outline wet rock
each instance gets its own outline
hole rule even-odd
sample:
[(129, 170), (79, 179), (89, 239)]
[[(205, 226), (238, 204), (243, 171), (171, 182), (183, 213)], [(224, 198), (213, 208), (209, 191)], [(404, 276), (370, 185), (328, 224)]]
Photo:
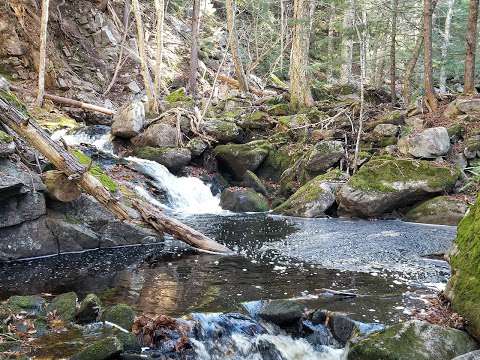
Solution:
[(88, 294), (80, 303), (78, 310), (76, 314), (76, 322), (80, 324), (87, 324), (92, 323), (97, 321), (102, 308), (102, 304), (100, 300), (97, 295), (93, 294)]
[(133, 309), (129, 305), (123, 304), (118, 304), (113, 306), (106, 309), (102, 316), (102, 321), (108, 321), (117, 325), (127, 330), (131, 330), (133, 323), (135, 319), (135, 313)]
[(162, 123), (157, 123), (152, 125), (151, 125), (140, 135), (135, 137), (131, 140), (134, 145), (141, 147), (141, 146), (158, 147), (177, 147), (177, 132), (176, 128), (168, 124)]
[(47, 226), (45, 216), (32, 221), (27, 221), (17, 225), (4, 228), (0, 230), (0, 261), (4, 261), (48, 255), (57, 254), (58, 252), (57, 242), (55, 237)]
[(264, 212), (269, 210), (269, 206), (267, 201), (264, 196), (258, 193), (251, 189), (241, 188), (227, 188), (222, 192), (220, 205), (223, 209), (232, 211), (233, 212)]
[(452, 269), (452, 276), (449, 281), (446, 292), (451, 302), (453, 310), (465, 318), (467, 325), (467, 329), (471, 335), (480, 341), (480, 309), (478, 305), (478, 300), (480, 297), (480, 269), (478, 265), (480, 262), (480, 245), (478, 241), (480, 234), (480, 200), (477, 198), (476, 204), (472, 205), (463, 220), (459, 223), (457, 231), (457, 236), (450, 254), (450, 262)]
[(128, 139), (133, 137), (139, 134), (143, 127), (145, 122), (145, 111), (144, 104), (140, 101), (135, 101), (118, 111), (114, 116), (112, 127), (112, 135), (119, 137)]
[(287, 360), (276, 347), (275, 344), (274, 344), (269, 341), (265, 339), (260, 339), (257, 343), (256, 347), (258, 351), (261, 356), (262, 360)]
[(136, 336), (134, 334), (130, 332), (126, 333), (122, 331), (116, 331), (116, 335), (115, 335), (122, 344), (123, 348), (123, 351), (131, 353), (141, 353), (141, 347), (138, 341)]
[(258, 313), (258, 316), (262, 319), (280, 326), (286, 326), (298, 323), (303, 317), (305, 312), (305, 306), (297, 301), (289, 300), (285, 300), (272, 300), (265, 303)]
[(7, 157), (15, 152), (16, 147), (15, 142), (14, 142), (12, 137), (8, 135), (4, 132), (0, 130), (0, 158), (4, 158)]
[(73, 292), (68, 292), (70, 293), (65, 293), (58, 296), (53, 299), (51, 303), (47, 307), (47, 313), (51, 313), (53, 312), (61, 319), (65, 321), (72, 321), (75, 319), (77, 300), (77, 295)]
[(345, 154), (343, 143), (339, 141), (322, 141), (315, 146), (306, 159), (305, 168), (310, 174), (314, 175), (318, 175), (323, 173), (340, 161), (340, 160)]
[(95, 249), (100, 248), (101, 238), (98, 234), (87, 226), (78, 222), (79, 221), (67, 217), (66, 219), (59, 218), (52, 214), (49, 214), (47, 221), (48, 227), (54, 235), (58, 242), (58, 252), (63, 253), (77, 251), (81, 251), (87, 249)]
[(432, 224), (449, 225), (456, 226), (464, 216), (468, 209), (468, 205), (464, 200), (453, 197), (445, 196), (439, 196), (424, 202), (414, 207), (406, 213), (405, 217), (408, 221)]
[(399, 127), (398, 125), (390, 124), (379, 124), (373, 129), (374, 134), (381, 136), (397, 136), (399, 132)]
[(174, 173), (179, 171), (189, 164), (191, 160), (191, 154), (190, 150), (186, 148), (160, 147), (157, 148), (145, 146), (147, 147), (142, 147), (135, 150), (135, 156), (140, 158), (149, 160), (157, 162), (165, 166), (169, 170)]
[(80, 352), (76, 354), (71, 357), (72, 360), (105, 360), (110, 359), (120, 354), (123, 350), (123, 346), (120, 340), (116, 337), (111, 336), (101, 340), (97, 341), (90, 345)]
[(51, 199), (63, 202), (68, 202), (73, 201), (77, 199), (81, 196), (81, 192), (78, 185), (74, 182), (70, 181), (64, 173), (57, 170), (53, 170), (42, 173), (42, 179), (46, 187), (46, 193)]
[(477, 351), (470, 352), (466, 354), (461, 355), (451, 360), (480, 360), (480, 350), (475, 350)]
[(446, 128), (442, 127), (438, 127), (434, 128), (430, 128), (420, 133), (410, 135), (399, 140), (398, 145), (400, 152), (411, 155), (418, 158), (429, 158), (431, 159), (446, 155), (450, 148), (450, 137)]
[(46, 314), (46, 300), (36, 294), (31, 296), (12, 296), (7, 300), (6, 305), (10, 310), (16, 313), (24, 312), (34, 316), (40, 316)]
[(256, 172), (260, 177), (269, 180), (277, 182), (279, 181), (282, 175), (295, 161), (299, 156), (299, 152), (296, 152), (295, 149), (291, 150), (288, 146), (284, 146), (276, 149), (272, 147), (264, 161), (260, 165)]
[(192, 157), (200, 157), (208, 148), (208, 144), (202, 140), (198, 138), (194, 138), (188, 142), (187, 146), (190, 150), (192, 155)]
[(388, 328), (383, 332), (371, 335), (364, 339), (357, 339), (352, 342), (348, 354), (348, 359), (363, 360), (373, 360), (377, 359), (388, 360), (406, 359), (427, 360), (433, 359), (442, 360), (448, 360), (473, 350), (477, 349), (477, 344), (467, 333), (457, 330), (434, 325), (424, 322), (414, 320), (392, 326)]
[(460, 176), (459, 170), (435, 165), (431, 162), (405, 159), (396, 159), (392, 157), (374, 158), (364, 165), (360, 169), (338, 192), (337, 198), (340, 213), (362, 217), (376, 217), (400, 208), (408, 206), (422, 200), (451, 190)]
[(260, 141), (255, 141), (245, 144), (237, 144), (219, 145), (214, 150), (215, 156), (219, 163), (219, 165), (233, 175), (236, 179), (241, 180), (247, 170), (255, 172), (266, 158), (270, 151), (271, 145), (267, 142), (262, 140)]
[(340, 171), (335, 170), (323, 175), (318, 176), (303, 186), (285, 202), (273, 210), (276, 213), (286, 215), (311, 218), (325, 216), (325, 213), (335, 204), (335, 194), (337, 190), (342, 184), (343, 176)]
[(238, 140), (241, 134), (241, 130), (234, 122), (225, 120), (211, 119), (207, 119), (202, 125), (201, 130), (221, 143), (225, 143)]
[(27, 171), (24, 165), (12, 162), (7, 159), (0, 159), (0, 199), (2, 199), (16, 195), (20, 195), (34, 190), (39, 191), (44, 191), (45, 187), (39, 175), (32, 171)]
[(244, 175), (242, 183), (242, 186), (250, 188), (263, 195), (267, 195), (267, 191), (264, 184), (263, 183), (252, 171), (248, 170), (247, 170)]
[(8, 227), (20, 224), (28, 221), (32, 221), (37, 219), (46, 213), (45, 196), (40, 192), (29, 192), (25, 194), (11, 197), (0, 202), (0, 228)]

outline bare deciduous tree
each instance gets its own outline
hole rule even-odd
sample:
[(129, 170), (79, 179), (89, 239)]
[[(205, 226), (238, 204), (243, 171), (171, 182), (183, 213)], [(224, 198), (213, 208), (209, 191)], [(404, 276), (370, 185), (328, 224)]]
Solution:
[(46, 60), (47, 36), (49, 9), (49, 0), (43, 0), (42, 3), (41, 28), (40, 31), (40, 51), (39, 55), (38, 78), (38, 89), (36, 102), (38, 106), (43, 106), (44, 99), (45, 93), (45, 82)]
[(467, 28), (466, 39), (466, 56), (465, 61), (464, 84), (464, 90), (465, 94), (471, 94), (475, 93), (475, 62), (477, 35), (477, 28), (478, 12), (479, 0), (469, 0), (469, 11)]

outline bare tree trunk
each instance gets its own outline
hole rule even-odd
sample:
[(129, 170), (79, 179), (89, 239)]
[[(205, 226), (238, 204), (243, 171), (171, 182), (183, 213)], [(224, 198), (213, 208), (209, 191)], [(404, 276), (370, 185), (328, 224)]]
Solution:
[(49, 0), (42, 0), (42, 13), (41, 18), (40, 41), (39, 63), (38, 74), (38, 89), (36, 102), (37, 106), (43, 106), (45, 90), (45, 79), (46, 61), (47, 39), (48, 26), (49, 8)]
[(229, 43), (235, 68), (236, 75), (240, 85), (240, 89), (245, 92), (249, 92), (249, 87), (247, 79), (245, 73), (243, 65), (240, 58), (239, 51), (238, 39), (236, 31), (235, 22), (235, 17), (234, 0), (226, 0), (227, 27), (229, 35)]
[(392, 100), (391, 103), (392, 109), (396, 104), (396, 44), (397, 22), (398, 0), (392, 0), (392, 21), (391, 36), (390, 59), (390, 88)]
[(143, 79), (150, 110), (155, 111), (157, 110), (157, 104), (154, 90), (152, 84), (150, 73), (148, 66), (147, 51), (146, 53), (144, 34), (143, 25), (139, 0), (132, 0), (132, 6), (135, 18), (137, 31), (137, 43), (139, 54), (141, 66), (142, 75)]
[(158, 100), (160, 98), (162, 83), (161, 69), (163, 61), (164, 25), (165, 11), (165, 7), (164, 0), (155, 0), (156, 18), (156, 55), (155, 78), (155, 86), (156, 96)]
[(424, 39), (423, 34), (418, 36), (416, 41), (415, 46), (412, 52), (412, 56), (409, 61), (406, 67), (403, 79), (403, 88), (402, 90), (404, 102), (406, 107), (408, 107), (410, 103), (411, 99), (411, 84), (414, 71), (423, 46)]
[(285, 38), (285, 15), (284, 0), (280, 0), (280, 13), (281, 11), (280, 18), (280, 23), (281, 21), (280, 28), (280, 71), (283, 72), (284, 65), (283, 61), (283, 57)]
[[(354, 163), (353, 169), (356, 173), (358, 166), (358, 159), (360, 150), (360, 146), (361, 138), (363, 131), (363, 126), (365, 103), (365, 79), (366, 57), (366, 32), (365, 30), (361, 33), (355, 22), (354, 24), (360, 46), (360, 65), (361, 69), (360, 74), (360, 109), (358, 130), (356, 142), (355, 146)], [(363, 28), (366, 29), (366, 17), (364, 20)]]
[(464, 94), (475, 94), (475, 57), (476, 53), (477, 31), (477, 24), (478, 14), (479, 0), (469, 0), (469, 11), (467, 28), (466, 39), (466, 57), (465, 61), (464, 84)]
[(196, 97), (197, 76), (198, 70), (198, 45), (200, 14), (200, 0), (193, 0), (192, 30), (192, 36), (191, 40), (192, 42), (191, 47), (190, 66), (190, 70), (188, 86), (188, 91), (195, 99)]
[(448, 55), (448, 51), (450, 43), (450, 36), (451, 24), (454, 11), (455, 0), (448, 0), (448, 10), (446, 16), (444, 30), (443, 39), (443, 43), (441, 49), (441, 55), (442, 59), (440, 71), (440, 89), (441, 93), (447, 93), (446, 80), (446, 64)]
[(342, 83), (352, 83), (353, 49), (353, 41), (352, 32), (354, 21), (355, 12), (353, 0), (348, 0), (349, 6), (344, 15), (343, 25), (342, 46), (341, 44), (342, 52), (342, 57), (341, 74), (340, 79)]
[(310, 12), (311, 8), (310, 0), (294, 0), (294, 16), (293, 35), (290, 64), (290, 102), (292, 109), (296, 110), (307, 107), (313, 106), (314, 102), (312, 96), (308, 76), (309, 53), (310, 33)]
[(438, 108), (438, 100), (437, 100), (433, 84), (432, 50), (432, 15), (433, 11), (432, 4), (432, 0), (424, 0), (424, 68), (424, 84), (425, 92), (427, 103), (432, 111), (436, 111)]
[(336, 11), (335, 4), (332, 4), (331, 7), (328, 28), (328, 41), (327, 50), (329, 62), (328, 66), (327, 77), (327, 83), (333, 83), (333, 79), (334, 57), (334, 35), (335, 29), (334, 27), (335, 23)]

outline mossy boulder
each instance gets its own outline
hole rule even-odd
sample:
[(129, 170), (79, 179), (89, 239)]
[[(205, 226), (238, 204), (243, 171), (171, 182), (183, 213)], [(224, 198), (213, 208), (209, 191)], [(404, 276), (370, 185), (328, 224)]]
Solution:
[(190, 150), (186, 148), (168, 147), (152, 147), (146, 146), (135, 149), (134, 153), (137, 157), (148, 160), (154, 161), (158, 163), (163, 165), (171, 171), (175, 173), (179, 171), (189, 164), (191, 160), (191, 154)]
[(61, 319), (65, 321), (74, 321), (76, 313), (77, 297), (76, 293), (72, 292), (57, 295), (47, 307), (47, 313), (51, 313), (53, 312)]
[(333, 170), (326, 174), (318, 176), (304, 185), (286, 201), (278, 207), (274, 209), (275, 213), (292, 216), (312, 218), (324, 216), (327, 211), (335, 204), (335, 192), (343, 182), (344, 176), (339, 170)]
[(317, 144), (314, 147), (309, 153), (305, 163), (305, 168), (310, 174), (315, 175), (323, 174), (330, 168), (337, 164), (340, 160), (344, 156), (345, 152), (342, 142), (338, 141), (322, 141)]
[(269, 206), (268, 202), (264, 196), (258, 193), (252, 189), (246, 188), (227, 188), (222, 192), (220, 205), (223, 209), (238, 213), (243, 212), (264, 212), (269, 210)]
[(221, 143), (225, 143), (239, 140), (242, 133), (241, 128), (236, 125), (233, 121), (214, 119), (208, 119), (202, 124), (201, 129), (203, 131), (208, 135), (212, 137)]
[(31, 315), (38, 316), (42, 316), (46, 314), (46, 303), (45, 299), (37, 295), (30, 296), (12, 296), (7, 300), (6, 305), (10, 310), (16, 313), (25, 312)]
[(465, 142), (464, 154), (467, 159), (473, 159), (479, 156), (480, 154), (480, 135), (471, 135)]
[(258, 169), (257, 174), (262, 178), (272, 181), (279, 181), (283, 173), (300, 157), (300, 153), (297, 151), (297, 147), (293, 146), (282, 146), (277, 148), (273, 147), (269, 151), (268, 155)]
[(360, 169), (347, 183), (340, 188), (337, 197), (340, 212), (347, 215), (363, 217), (377, 217), (390, 212), (394, 210), (410, 206), (424, 199), (448, 192), (453, 188), (460, 175), (460, 171), (446, 166), (439, 166), (434, 163), (422, 160), (398, 159), (388, 156), (374, 158), (364, 165)]
[(267, 141), (259, 140), (260, 141), (255, 141), (245, 144), (236, 144), (220, 145), (215, 148), (214, 153), (217, 160), (221, 168), (227, 172), (232, 174), (237, 180), (241, 180), (247, 170), (255, 172), (266, 158), (273, 146)]
[(450, 255), (450, 262), (452, 269), (452, 276), (448, 284), (447, 290), (447, 294), (451, 301), (453, 310), (461, 314), (467, 321), (467, 330), (478, 340), (480, 340), (480, 237), (480, 196), (472, 207), (471, 206), (467, 214), (459, 224), (453, 250)]
[(428, 323), (414, 320), (388, 327), (385, 331), (379, 333), (375, 333), (363, 339), (361, 338), (352, 341), (348, 354), (348, 359), (357, 360), (429, 360), (433, 359), (440, 360), (450, 360), (455, 357), (477, 349), (477, 344), (468, 334), (462, 331), (430, 324)]
[(382, 124), (403, 125), (405, 122), (405, 112), (398, 110), (393, 110), (395, 111), (388, 112), (382, 115), (373, 121), (367, 124), (367, 129), (374, 129), (377, 125)]
[(16, 148), (15, 142), (13, 141), (13, 137), (0, 130), (0, 158), (3, 158), (8, 156), (14, 153)]
[(131, 330), (135, 317), (135, 311), (129, 305), (123, 304), (118, 304), (111, 307), (107, 308), (104, 312), (102, 316), (102, 320), (110, 322), (115, 324), (127, 330)]
[(192, 139), (188, 142), (187, 147), (191, 151), (192, 157), (198, 157), (202, 155), (208, 148), (208, 144), (202, 140), (198, 138), (193, 138), (195, 139)]
[(261, 111), (254, 111), (254, 112), (246, 115), (240, 118), (238, 124), (241, 128), (251, 130), (259, 130), (267, 128), (271, 126), (268, 120), (270, 117), (268, 113)]
[(436, 127), (427, 129), (419, 133), (415, 133), (402, 138), (398, 141), (398, 145), (400, 152), (406, 155), (411, 155), (418, 158), (422, 158), (433, 159), (447, 154), (451, 147), (449, 134), (446, 128), (442, 127)]
[(165, 97), (165, 101), (166, 101), (171, 104), (177, 103), (180, 102), (193, 102), (192, 98), (186, 95), (186, 91), (185, 88), (181, 87), (173, 91)]
[(79, 308), (76, 314), (76, 322), (80, 324), (85, 324), (92, 323), (98, 320), (102, 307), (102, 303), (100, 299), (97, 295), (93, 294), (88, 294), (80, 303)]
[(468, 209), (468, 206), (464, 200), (455, 197), (447, 196), (439, 196), (415, 206), (406, 213), (405, 218), (409, 221), (421, 223), (451, 225), (456, 226), (465, 215)]
[(114, 336), (110, 336), (101, 340), (99, 340), (88, 346), (85, 349), (71, 357), (72, 360), (105, 360), (113, 358), (118, 355), (124, 350), (122, 342), (118, 338)]
[(80, 150), (73, 150), (73, 154), (81, 164), (85, 166), (90, 168), (89, 172), (99, 180), (105, 188), (107, 188), (110, 192), (114, 192), (117, 190), (118, 186), (116, 182), (97, 164), (94, 163), (91, 158), (86, 155)]
[(244, 175), (242, 182), (242, 186), (249, 188), (251, 188), (257, 192), (263, 195), (267, 195), (267, 190), (265, 186), (262, 181), (258, 178), (256, 174), (249, 170), (247, 170)]
[(268, 108), (267, 113), (272, 116), (284, 116), (290, 114), (290, 108), (289, 104), (285, 103), (280, 103), (278, 104), (272, 105), (272, 106)]

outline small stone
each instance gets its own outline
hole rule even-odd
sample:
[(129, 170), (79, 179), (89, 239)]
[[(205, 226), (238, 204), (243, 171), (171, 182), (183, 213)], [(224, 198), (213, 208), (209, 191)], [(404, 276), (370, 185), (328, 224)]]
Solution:
[(115, 324), (127, 330), (131, 330), (135, 317), (135, 313), (133, 309), (129, 305), (123, 304), (117, 304), (105, 310), (102, 317), (102, 321), (107, 321)]
[(373, 132), (378, 135), (381, 136), (397, 136), (399, 132), (399, 126), (392, 124), (379, 124), (374, 128)]
[(137, 94), (141, 92), (141, 90), (139, 86), (136, 81), (131, 81), (127, 86), (130, 91), (135, 94)]
[(102, 308), (102, 304), (100, 299), (94, 294), (88, 294), (81, 302), (78, 310), (76, 315), (76, 319), (77, 323), (81, 324), (85, 324), (92, 323), (97, 321)]

